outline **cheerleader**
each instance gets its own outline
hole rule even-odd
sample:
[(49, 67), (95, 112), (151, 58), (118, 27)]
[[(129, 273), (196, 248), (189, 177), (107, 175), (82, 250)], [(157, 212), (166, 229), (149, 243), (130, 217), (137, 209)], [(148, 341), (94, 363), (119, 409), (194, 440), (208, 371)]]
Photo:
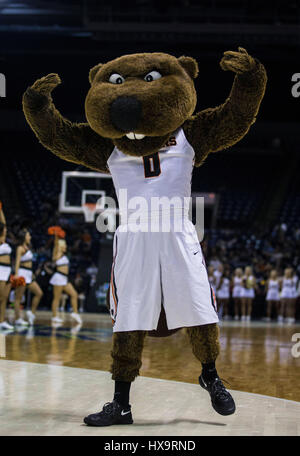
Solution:
[(78, 313), (78, 295), (72, 284), (68, 281), (69, 265), (69, 260), (66, 255), (67, 247), (65, 239), (59, 239), (57, 235), (55, 235), (53, 254), (52, 259), (56, 266), (56, 270), (51, 278), (49, 283), (53, 286), (53, 290), (52, 313), (53, 313), (52, 320), (53, 323), (62, 323), (63, 320), (57, 316), (57, 312), (59, 305), (62, 293), (65, 292), (70, 298), (73, 311), (70, 316), (79, 324), (83, 324), (80, 316)]
[(240, 268), (236, 268), (234, 275), (232, 279), (232, 286), (233, 290), (232, 295), (234, 302), (234, 311), (235, 315), (234, 318), (235, 320), (239, 320), (239, 316), (241, 304), (242, 294), (243, 288), (242, 284), (243, 278), (243, 270)]
[(256, 280), (254, 276), (253, 275), (252, 268), (248, 265), (245, 269), (245, 276), (244, 274), (242, 285), (243, 283), (242, 296), (242, 313), (241, 320), (245, 320), (250, 321), (251, 317), (253, 300), (255, 297)]
[(213, 266), (209, 266), (207, 270), (208, 277), (209, 283), (214, 292), (215, 292), (216, 278), (214, 274), (214, 268)]
[(297, 289), (299, 280), (297, 276), (292, 268), (289, 269), (291, 269), (292, 281), (292, 300), (287, 310), (287, 315), (286, 322), (290, 324), (291, 324), (295, 323), (296, 307), (296, 302), (298, 297), (298, 293)]
[(266, 286), (267, 291), (266, 298), (267, 305), (266, 316), (265, 321), (270, 322), (271, 320), (272, 309), (275, 308), (277, 313), (278, 312), (278, 308), (280, 301), (280, 296), (279, 292), (280, 286), (280, 281), (277, 275), (277, 271), (273, 269), (270, 273), (270, 277), (267, 281)]
[(15, 277), (22, 277), (25, 279), (26, 285), (17, 287), (15, 291), (15, 311), (16, 325), (28, 326), (28, 323), (20, 315), (20, 307), (22, 299), (27, 288), (34, 295), (32, 299), (31, 309), (26, 312), (27, 317), (30, 325), (33, 325), (36, 317), (36, 311), (43, 294), (41, 289), (37, 282), (33, 279), (32, 264), (33, 254), (31, 250), (31, 237), (30, 232), (26, 229), (22, 229), (18, 235), (18, 246), (16, 252), (15, 273)]
[(9, 279), (11, 274), (11, 254), (12, 250), (10, 246), (6, 241), (7, 230), (5, 217), (2, 208), (2, 204), (0, 201), (0, 329), (5, 329), (12, 330), (13, 326), (8, 323), (5, 319), (6, 307), (7, 302), (11, 286)]
[(278, 315), (278, 323), (282, 323), (285, 316), (286, 318), (286, 322), (294, 323), (293, 317), (289, 316), (294, 314), (295, 292), (295, 281), (293, 277), (293, 272), (292, 268), (285, 268), (284, 275), (281, 281), (281, 285), (280, 304)]
[(217, 295), (219, 307), (219, 310), (220, 316), (222, 312), (223, 317), (224, 321), (229, 319), (228, 311), (228, 307), (230, 295), (230, 284), (229, 273), (226, 271), (224, 271), (220, 278), (219, 283), (217, 289)]
[(219, 287), (220, 282), (222, 275), (223, 277), (224, 268), (222, 264), (219, 264), (216, 270), (215, 269), (213, 273), (214, 277), (214, 281), (215, 289), (217, 290)]

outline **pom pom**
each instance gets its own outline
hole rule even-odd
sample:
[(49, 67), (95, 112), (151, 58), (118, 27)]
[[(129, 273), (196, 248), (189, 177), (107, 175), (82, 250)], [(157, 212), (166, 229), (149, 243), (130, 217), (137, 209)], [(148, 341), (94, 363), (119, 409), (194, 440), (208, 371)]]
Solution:
[(64, 230), (61, 229), (58, 235), (61, 239), (65, 239), (66, 234)]
[(12, 285), (12, 288), (17, 288), (22, 286), (26, 286), (26, 282), (24, 277), (20, 276), (21, 277), (17, 277), (13, 275), (10, 276), (10, 281)]
[(57, 236), (62, 239), (64, 239), (66, 235), (65, 231), (59, 226), (52, 226), (48, 228), (48, 234), (51, 235)]
[(59, 226), (52, 226), (48, 228), (48, 234), (51, 235), (56, 235), (57, 233), (62, 228)]

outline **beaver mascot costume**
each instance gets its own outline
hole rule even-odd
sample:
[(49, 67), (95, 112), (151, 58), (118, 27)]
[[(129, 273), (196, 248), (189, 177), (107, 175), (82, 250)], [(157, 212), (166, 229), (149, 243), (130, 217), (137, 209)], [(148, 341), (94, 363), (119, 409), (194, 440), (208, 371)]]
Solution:
[[(218, 317), (213, 293), (209, 284), (204, 260), (195, 229), (184, 211), (179, 215), (184, 198), (190, 197), (192, 169), (201, 165), (209, 154), (229, 147), (241, 140), (255, 121), (265, 90), (267, 78), (264, 66), (240, 47), (237, 52), (226, 51), (220, 63), (222, 70), (235, 72), (235, 76), (230, 95), (222, 105), (195, 113), (197, 98), (193, 80), (198, 75), (198, 64), (193, 58), (183, 56), (179, 58), (163, 53), (146, 53), (125, 55), (91, 69), (89, 76), (91, 86), (85, 101), (87, 123), (73, 123), (63, 117), (55, 107), (51, 97), (52, 90), (61, 82), (58, 75), (50, 74), (36, 81), (23, 95), (23, 108), (28, 123), (41, 143), (60, 158), (105, 173), (111, 173), (117, 195), (126, 188), (129, 201), (140, 196), (148, 203), (152, 197), (176, 199), (182, 202), (176, 208), (177, 215), (183, 222), (181, 231), (170, 228), (169, 232), (142, 230), (138, 231), (130, 230), (130, 223), (121, 223), (114, 236), (114, 249), (110, 295), (111, 316), (113, 320), (112, 378), (115, 382), (115, 393), (112, 402), (106, 403), (100, 412), (88, 416), (83, 420), (87, 425), (100, 426), (133, 423), (129, 395), (131, 384), (139, 374), (145, 337), (148, 332), (157, 330), (163, 305), (165, 321), (170, 332), (178, 328), (186, 328), (193, 352), (202, 365), (199, 383), (210, 395), (213, 408), (221, 415), (231, 415), (235, 410), (234, 400), (223, 384), (216, 370), (215, 363), (219, 350)], [(144, 215), (148, 221), (156, 216), (148, 207)], [(130, 212), (130, 207), (122, 207), (119, 197), (120, 211)]]

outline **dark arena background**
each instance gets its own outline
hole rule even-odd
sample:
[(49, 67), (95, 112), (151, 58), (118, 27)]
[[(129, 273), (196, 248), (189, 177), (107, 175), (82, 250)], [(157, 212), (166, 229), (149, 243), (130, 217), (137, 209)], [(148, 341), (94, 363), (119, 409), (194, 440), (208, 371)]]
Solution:
[[(167, 435), (171, 436), (228, 435), (300, 435), (300, 283), (300, 136), (299, 132), (300, 86), (300, 2), (296, 0), (257, 1), (243, 0), (179, 0), (169, 1), (143, 0), (122, 2), (118, 0), (10, 1), (0, 0), (0, 199), (7, 226), (7, 241), (12, 248), (12, 258), (15, 263), (20, 230), (28, 229), (31, 235), (32, 260), (35, 279), (43, 293), (32, 325), (28, 316), (35, 294), (27, 288), (21, 300), (21, 314), (15, 306), (16, 290), (10, 292), (0, 332), (0, 435)], [(112, 262), (113, 233), (98, 233), (95, 220), (87, 221), (81, 208), (83, 190), (87, 191), (84, 203), (93, 205), (99, 192), (115, 197), (111, 178), (84, 177), (91, 170), (59, 159), (40, 144), (26, 122), (22, 110), (22, 95), (35, 80), (50, 73), (58, 73), (63, 83), (53, 91), (56, 108), (71, 121), (85, 122), (84, 103), (89, 88), (88, 73), (93, 66), (125, 54), (144, 52), (164, 52), (177, 56), (192, 56), (199, 63), (199, 75), (195, 82), (198, 98), (197, 111), (222, 104), (229, 95), (234, 73), (221, 71), (219, 63), (225, 50), (236, 50), (241, 46), (263, 63), (268, 75), (267, 89), (256, 122), (244, 138), (230, 149), (210, 155), (202, 166), (193, 170), (192, 195), (205, 197), (205, 231), (202, 246), (211, 283), (217, 293), (220, 276), (230, 279), (230, 297), (218, 300), (221, 348), (217, 366), (237, 402), (237, 412), (229, 417), (218, 416), (211, 408), (208, 395), (197, 384), (201, 366), (193, 356), (184, 329), (165, 339), (146, 338), (141, 375), (135, 382), (132, 403), (135, 410), (135, 425), (105, 429), (82, 426), (82, 418), (111, 397), (110, 358), (112, 327), (106, 301)], [(50, 226), (59, 226), (64, 230), (70, 264), (69, 280), (77, 293), (80, 322), (71, 318), (72, 308), (68, 294), (61, 295), (57, 322), (51, 312), (53, 288), (49, 282), (54, 270), (52, 259), (53, 237), (47, 233)], [(239, 267), (243, 277), (247, 267), (251, 267), (255, 282), (255, 295), (251, 309), (245, 310), (242, 301), (233, 297), (234, 278)], [(270, 276), (273, 270), (280, 287), (286, 278), (293, 278), (295, 293), (287, 304), (281, 296), (271, 308), (267, 296)], [(63, 174), (72, 171), (64, 190)]]

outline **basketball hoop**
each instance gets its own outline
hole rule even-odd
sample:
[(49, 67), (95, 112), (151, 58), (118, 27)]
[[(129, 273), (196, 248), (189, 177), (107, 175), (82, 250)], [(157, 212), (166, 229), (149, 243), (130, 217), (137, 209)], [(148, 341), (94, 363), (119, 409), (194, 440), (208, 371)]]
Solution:
[(92, 203), (85, 203), (82, 207), (84, 213), (85, 221), (88, 223), (90, 223), (94, 221), (96, 211), (97, 207), (96, 204)]

